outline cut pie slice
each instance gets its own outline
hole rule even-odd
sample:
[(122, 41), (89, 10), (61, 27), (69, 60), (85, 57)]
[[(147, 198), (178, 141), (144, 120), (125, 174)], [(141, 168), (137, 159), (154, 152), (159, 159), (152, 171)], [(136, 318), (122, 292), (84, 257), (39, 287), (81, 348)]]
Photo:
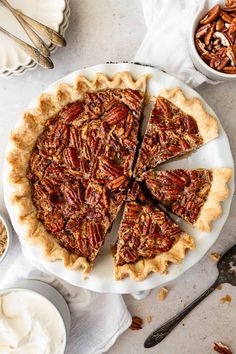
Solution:
[(232, 169), (220, 168), (218, 169), (201, 169), (185, 170), (181, 169), (160, 171), (155, 172), (149, 171), (143, 174), (143, 178), (146, 186), (156, 200), (164, 205), (170, 211), (188, 222), (202, 231), (209, 232), (211, 229), (211, 222), (221, 216), (222, 210), (220, 202), (227, 198), (228, 194), (227, 182), (229, 181), (232, 175)]
[(94, 81), (89, 81), (84, 77), (78, 77), (74, 87), (62, 83), (53, 97), (44, 93), (40, 98), (38, 109), (25, 113), (20, 127), (12, 135), (13, 148), (8, 157), (11, 168), (10, 180), (17, 190), (12, 200), (19, 208), (20, 221), (28, 227), (26, 237), (31, 243), (39, 245), (43, 248), (48, 259), (53, 260), (62, 259), (66, 267), (88, 271), (96, 256), (104, 242), (105, 236), (116, 216), (122, 204), (125, 194), (125, 190), (132, 175), (132, 167), (138, 141), (138, 135), (147, 77), (143, 76), (135, 82), (129, 73), (124, 72), (117, 74), (111, 79), (102, 74), (97, 74)]
[(168, 262), (176, 263), (180, 263), (185, 256), (186, 249), (194, 249), (194, 242), (191, 236), (186, 233), (176, 224), (161, 210), (152, 204), (150, 200), (145, 197), (140, 188), (137, 182), (135, 182), (131, 191), (128, 196), (122, 220), (120, 227), (118, 240), (116, 245), (115, 262), (115, 275), (116, 279), (121, 279), (128, 276), (137, 281), (144, 280), (150, 272), (168, 273)]
[(154, 168), (159, 164), (169, 160), (194, 151), (202, 145), (215, 138), (218, 134), (217, 120), (207, 113), (203, 107), (202, 102), (197, 98), (187, 99), (179, 88), (169, 90), (163, 89), (158, 97), (152, 110), (151, 114), (138, 157), (134, 173), (135, 177), (140, 177), (143, 172), (149, 169)]

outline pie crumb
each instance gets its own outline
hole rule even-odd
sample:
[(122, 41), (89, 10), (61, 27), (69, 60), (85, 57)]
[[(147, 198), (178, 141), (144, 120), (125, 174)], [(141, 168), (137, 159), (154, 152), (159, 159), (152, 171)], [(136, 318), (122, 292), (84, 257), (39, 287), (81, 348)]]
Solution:
[(213, 348), (215, 352), (217, 352), (221, 354), (223, 353), (224, 354), (232, 354), (232, 352), (230, 348), (226, 345), (221, 342), (215, 342), (214, 344), (214, 348)]
[(220, 285), (218, 285), (216, 289), (218, 290), (222, 290), (223, 287), (221, 283)]
[(152, 316), (150, 315), (149, 314), (146, 318), (146, 319), (149, 324), (152, 320)]
[(87, 280), (89, 278), (88, 275), (85, 275), (83, 278), (83, 280)]
[(226, 294), (225, 296), (220, 299), (221, 304), (223, 304), (227, 302), (230, 303), (232, 299), (230, 295)]
[(218, 262), (221, 257), (221, 255), (217, 253), (211, 253), (210, 256), (211, 260), (215, 262)]
[(168, 289), (164, 287), (162, 287), (157, 295), (159, 301), (163, 301), (166, 297), (168, 292)]

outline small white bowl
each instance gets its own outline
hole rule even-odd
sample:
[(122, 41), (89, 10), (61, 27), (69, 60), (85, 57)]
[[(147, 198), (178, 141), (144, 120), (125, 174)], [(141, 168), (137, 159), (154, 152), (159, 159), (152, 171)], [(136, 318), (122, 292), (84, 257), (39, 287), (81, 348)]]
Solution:
[(210, 7), (205, 1), (204, 5), (196, 15), (193, 21), (193, 23), (190, 31), (189, 50), (191, 58), (196, 69), (203, 73), (206, 76), (211, 79), (215, 81), (229, 81), (236, 80), (236, 74), (229, 74), (223, 73), (213, 69), (202, 60), (196, 48), (194, 40), (195, 34), (197, 27), (198, 26), (200, 21), (213, 6), (217, 4), (224, 5), (224, 1), (220, 0), (212, 0)]
[(9, 250), (12, 242), (13, 236), (13, 230), (10, 221), (8, 219), (4, 214), (0, 214), (0, 220), (3, 224), (6, 230), (7, 234), (7, 243), (6, 248), (2, 255), (0, 257), (0, 263), (2, 262)]
[(65, 339), (64, 346), (60, 354), (65, 352), (67, 340), (69, 336), (71, 324), (71, 317), (69, 309), (67, 304), (65, 300), (61, 294), (51, 286), (43, 282), (36, 280), (22, 280), (14, 283), (11, 287), (4, 289), (0, 290), (0, 296), (5, 295), (11, 292), (15, 292), (24, 290), (29, 291), (35, 293), (40, 296), (41, 296), (50, 302), (51, 304), (56, 310), (64, 325), (64, 331)]

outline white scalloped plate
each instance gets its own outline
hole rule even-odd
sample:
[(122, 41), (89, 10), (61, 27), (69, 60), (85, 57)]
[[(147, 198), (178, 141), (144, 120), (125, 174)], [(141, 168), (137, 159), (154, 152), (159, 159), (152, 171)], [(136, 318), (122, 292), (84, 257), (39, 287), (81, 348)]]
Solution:
[[(55, 0), (51, 1), (47, 0), (12, 0), (11, 3), (14, 7), (20, 9), (26, 14), (44, 24), (50, 27), (64, 35), (69, 23), (70, 8), (69, 7), (69, 0)], [(0, 76), (7, 77), (14, 75), (21, 75), (27, 70), (32, 70), (36, 68), (38, 64), (33, 61), (16, 43), (4, 34), (0, 32)], [(27, 35), (12, 14), (4, 7), (0, 5), (0, 23), (2, 27), (26, 42), (32, 45), (32, 44)], [(48, 43), (51, 54), (58, 48), (55, 45)]]
[[(211, 233), (202, 233), (176, 218), (182, 227), (194, 237), (197, 245), (196, 250), (188, 252), (182, 264), (174, 265), (169, 265), (169, 273), (166, 275), (154, 274), (150, 274), (147, 279), (141, 282), (136, 282), (128, 278), (120, 281), (116, 281), (113, 276), (113, 261), (109, 246), (116, 241), (120, 217), (115, 222), (109, 235), (107, 235), (105, 244), (95, 262), (93, 269), (88, 275), (88, 279), (84, 280), (84, 275), (79, 272), (66, 270), (61, 261), (53, 262), (49, 262), (45, 260), (40, 249), (29, 245), (23, 238), (25, 233), (24, 227), (17, 222), (17, 211), (10, 203), (10, 194), (14, 191), (7, 181), (7, 177), (9, 168), (5, 162), (3, 180), (5, 202), (12, 221), (12, 223), (24, 246), (25, 253), (34, 264), (42, 266), (48, 271), (62, 278), (72, 284), (100, 292), (127, 293), (132, 293), (153, 288), (176, 278), (182, 274), (193, 265), (197, 263), (214, 243), (219, 236), (222, 228), (228, 216), (233, 195), (234, 187), (234, 179), (232, 178), (229, 184), (229, 196), (227, 200), (222, 203), (223, 209), (223, 216), (213, 223), (213, 227)], [(156, 69), (141, 65), (121, 63), (122, 64), (104, 64), (91, 67), (76, 71), (49, 86), (44, 92), (53, 93), (58, 82), (66, 82), (72, 84), (78, 74), (82, 74), (92, 80), (97, 72), (102, 72), (111, 76), (117, 72), (122, 71), (130, 71), (135, 79), (146, 73), (150, 73), (152, 77), (148, 84), (148, 90), (152, 95), (156, 96), (161, 88), (173, 88), (177, 86), (181, 87), (185, 94), (190, 97), (195, 96), (201, 98), (207, 111), (212, 115), (216, 116), (214, 112), (200, 96), (198, 93), (180, 81), (173, 77)], [(162, 165), (161, 169), (168, 168), (196, 168), (201, 167), (206, 168), (229, 167), (234, 169), (234, 163), (227, 137), (219, 121), (219, 137), (204, 146), (187, 158)], [(36, 107), (36, 100), (30, 104), (29, 108)]]

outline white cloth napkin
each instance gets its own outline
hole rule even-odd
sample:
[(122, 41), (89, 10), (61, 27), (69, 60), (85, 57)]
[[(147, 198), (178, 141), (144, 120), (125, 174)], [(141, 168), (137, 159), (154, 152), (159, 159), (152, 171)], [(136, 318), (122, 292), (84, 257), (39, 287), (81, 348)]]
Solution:
[(120, 334), (124, 332), (131, 324), (131, 316), (128, 311), (121, 295), (113, 294), (103, 294), (97, 293), (73, 286), (68, 283), (49, 274), (47, 274), (31, 265), (24, 255), (20, 255), (6, 273), (0, 285), (1, 288), (8, 287), (15, 282), (24, 279), (29, 279), (40, 280), (51, 285), (61, 293), (69, 305), (72, 320), (70, 336), (67, 343), (66, 354), (98, 354), (106, 352), (114, 343)]
[(204, 4), (205, 0), (142, 0), (144, 16), (147, 27), (147, 32), (134, 60), (136, 62), (153, 65), (177, 77), (193, 87), (195, 87), (207, 81), (207, 82), (214, 83), (194, 68), (193, 64), (188, 51), (189, 34), (194, 15), (201, 9)]

